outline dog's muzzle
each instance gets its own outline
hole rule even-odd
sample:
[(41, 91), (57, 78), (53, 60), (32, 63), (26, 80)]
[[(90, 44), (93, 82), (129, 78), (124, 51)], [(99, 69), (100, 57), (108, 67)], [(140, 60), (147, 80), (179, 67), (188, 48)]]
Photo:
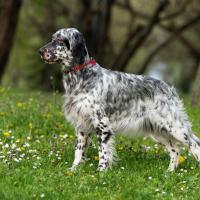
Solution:
[(39, 53), (43, 61), (44, 60), (46, 62), (51, 63), (56, 61), (56, 58), (53, 52), (47, 49), (41, 48), (39, 49)]

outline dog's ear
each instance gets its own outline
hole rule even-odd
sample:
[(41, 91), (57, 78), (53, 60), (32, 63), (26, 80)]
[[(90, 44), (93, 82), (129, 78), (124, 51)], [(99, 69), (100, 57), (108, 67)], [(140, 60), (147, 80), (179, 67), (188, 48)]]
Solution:
[(84, 62), (85, 56), (87, 55), (87, 51), (85, 45), (85, 44), (86, 43), (82, 42), (80, 43), (79, 43), (74, 47), (73, 52), (73, 56), (79, 60), (80, 64), (83, 62)]
[(63, 41), (66, 46), (69, 51), (70, 49), (70, 44), (68, 39), (64, 39)]

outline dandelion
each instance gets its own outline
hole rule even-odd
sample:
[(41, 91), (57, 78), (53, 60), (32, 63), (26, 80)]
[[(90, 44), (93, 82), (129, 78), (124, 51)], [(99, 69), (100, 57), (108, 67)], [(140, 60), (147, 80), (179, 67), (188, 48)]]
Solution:
[(185, 158), (183, 156), (179, 156), (179, 163), (181, 163), (185, 162)]
[(18, 108), (20, 108), (24, 105), (23, 104), (22, 102), (18, 102), (17, 105)]
[(69, 171), (65, 172), (65, 175), (68, 176), (72, 176), (73, 174), (73, 172), (72, 171)]
[(99, 159), (99, 157), (98, 156), (94, 156), (94, 160), (98, 161)]
[(70, 139), (74, 139), (74, 136), (72, 135), (69, 136)]
[(7, 138), (11, 136), (10, 135), (9, 131), (4, 131), (3, 134), (3, 136)]
[(25, 147), (21, 147), (20, 149), (21, 151), (25, 151)]

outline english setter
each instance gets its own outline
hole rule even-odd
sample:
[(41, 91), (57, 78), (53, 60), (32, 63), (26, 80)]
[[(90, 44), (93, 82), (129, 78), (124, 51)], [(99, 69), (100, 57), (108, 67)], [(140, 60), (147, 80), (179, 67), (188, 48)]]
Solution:
[(114, 143), (114, 137), (116, 132), (124, 134), (134, 135), (133, 132), (145, 133), (164, 145), (169, 153), (170, 157), (170, 162), (168, 170), (173, 171), (178, 167), (180, 150), (177, 142), (181, 143), (189, 149), (197, 161), (200, 162), (200, 141), (193, 133), (191, 129), (191, 125), (183, 108), (183, 105), (174, 88), (162, 81), (154, 78), (141, 75), (137, 75), (108, 70), (100, 66), (94, 59), (90, 58), (88, 52), (83, 35), (75, 28), (59, 29), (52, 37), (52, 41), (42, 47), (39, 51), (43, 60), (48, 63), (57, 63), (62, 64), (63, 80), (65, 91), (64, 112), (66, 119), (75, 126), (77, 140), (75, 148), (75, 158), (71, 169), (74, 170), (85, 159), (85, 151), (88, 144), (88, 140), (91, 134), (96, 132), (99, 144), (99, 161), (98, 170), (102, 171), (112, 166), (114, 159), (115, 161), (116, 153)]

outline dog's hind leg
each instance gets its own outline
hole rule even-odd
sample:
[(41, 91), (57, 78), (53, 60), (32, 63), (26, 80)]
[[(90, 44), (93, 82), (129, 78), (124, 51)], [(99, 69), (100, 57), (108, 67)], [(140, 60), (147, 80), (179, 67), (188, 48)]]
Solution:
[(168, 171), (173, 171), (178, 167), (179, 161), (180, 150), (178, 146), (174, 140), (166, 137), (160, 134), (152, 134), (151, 137), (156, 141), (160, 143), (165, 146), (166, 150), (169, 152), (170, 158), (170, 163), (168, 169)]
[(175, 138), (185, 146), (187, 147), (194, 157), (198, 162), (200, 165), (200, 141), (192, 132), (188, 132), (184, 130), (180, 130), (178, 133), (178, 130), (171, 130), (173, 131), (172, 134), (174, 137)]
[(189, 150), (198, 162), (200, 163), (200, 140), (192, 133), (190, 125), (188, 121), (187, 120), (181, 121), (176, 120), (172, 121), (171, 120), (169, 121), (165, 121), (165, 123), (160, 123), (160, 125), (158, 127), (159, 134), (163, 135), (163, 134), (168, 138), (175, 138), (173, 139), (181, 143), (187, 148), (189, 149)]

